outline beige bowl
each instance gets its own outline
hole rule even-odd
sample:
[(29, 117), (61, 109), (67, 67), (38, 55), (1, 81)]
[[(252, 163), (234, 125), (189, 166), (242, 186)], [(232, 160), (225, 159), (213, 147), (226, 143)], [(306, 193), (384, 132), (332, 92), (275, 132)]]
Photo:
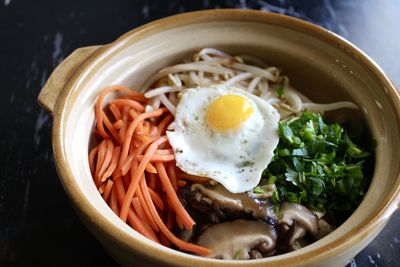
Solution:
[[(77, 49), (55, 69), (39, 96), (39, 103), (53, 114), (53, 143), (55, 160), (61, 181), (78, 214), (88, 228), (119, 263), (125, 266), (138, 266), (154, 264), (184, 266), (336, 266), (344, 265), (370, 242), (382, 229), (399, 203), (400, 175), (400, 100), (396, 89), (378, 66), (356, 47), (333, 33), (306, 22), (285, 16), (249, 10), (210, 10), (179, 15), (156, 21), (129, 32), (111, 44)], [(92, 181), (87, 160), (89, 139), (94, 121), (94, 102), (98, 93), (105, 87), (112, 84), (123, 84), (136, 89), (153, 73), (162, 67), (175, 63), (202, 47), (217, 47), (233, 54), (249, 54), (257, 56), (284, 70), (289, 76), (294, 86), (314, 100), (321, 102), (350, 99), (359, 105), (377, 143), (375, 172), (369, 190), (362, 203), (350, 218), (330, 235), (300, 250), (270, 258), (247, 261), (223, 261), (194, 256), (163, 247), (143, 237), (120, 220), (109, 208), (98, 193)]]

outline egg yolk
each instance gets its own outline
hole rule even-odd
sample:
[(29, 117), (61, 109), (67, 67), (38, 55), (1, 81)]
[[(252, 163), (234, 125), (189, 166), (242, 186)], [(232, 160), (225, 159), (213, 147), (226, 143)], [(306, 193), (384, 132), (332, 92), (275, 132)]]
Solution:
[(211, 103), (208, 107), (206, 114), (206, 119), (209, 127), (213, 130), (218, 132), (225, 133), (237, 129), (244, 122), (250, 117), (254, 110), (250, 102), (245, 98), (239, 95), (233, 94), (228, 94), (219, 97)]

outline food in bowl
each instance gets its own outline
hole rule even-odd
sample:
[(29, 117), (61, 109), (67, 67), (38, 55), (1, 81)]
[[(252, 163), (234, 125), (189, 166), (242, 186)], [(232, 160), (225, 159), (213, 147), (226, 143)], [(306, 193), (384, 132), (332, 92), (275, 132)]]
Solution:
[[(123, 86), (109, 86), (99, 96), (95, 107), (96, 121), (89, 158), (92, 176), (97, 188), (116, 215), (144, 236), (163, 245), (199, 255), (224, 259), (249, 259), (273, 256), (301, 248), (327, 235), (353, 212), (365, 194), (371, 178), (372, 147), (358, 142), (356, 131), (352, 131), (344, 111), (334, 118), (324, 117), (325, 112), (336, 110), (357, 110), (359, 106), (347, 101), (324, 104), (313, 103), (289, 84), (289, 78), (281, 74), (279, 69), (251, 56), (232, 56), (214, 48), (205, 48), (194, 54), (191, 60), (162, 69), (152, 77), (137, 92)], [(105, 97), (109, 92), (118, 92), (117, 96), (104, 107)], [(335, 119), (341, 123), (327, 122)]]

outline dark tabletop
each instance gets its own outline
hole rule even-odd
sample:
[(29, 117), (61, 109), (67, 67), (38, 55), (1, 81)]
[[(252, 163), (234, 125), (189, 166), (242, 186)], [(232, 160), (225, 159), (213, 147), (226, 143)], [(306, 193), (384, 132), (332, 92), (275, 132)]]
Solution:
[[(51, 137), (52, 118), (38, 107), (36, 99), (41, 88), (51, 72), (64, 58), (77, 48), (92, 45), (109, 43), (125, 32), (152, 20), (187, 11), (212, 8), (249, 8), (286, 14), (304, 19), (320, 25), (348, 39), (363, 50), (382, 67), (396, 84), (400, 87), (400, 1), (347, 0), (339, 1), (329, 0), (255, 1), (196, 1), (173, 0), (169, 1), (135, 0), (60, 1), (50, 0), (0, 0), (0, 113), (1, 117), (0, 176), (0, 266), (113, 266), (117, 265), (78, 219), (72, 209), (57, 177), (52, 156)], [(400, 266), (400, 213), (396, 212), (379, 236), (351, 262), (349, 266)]]

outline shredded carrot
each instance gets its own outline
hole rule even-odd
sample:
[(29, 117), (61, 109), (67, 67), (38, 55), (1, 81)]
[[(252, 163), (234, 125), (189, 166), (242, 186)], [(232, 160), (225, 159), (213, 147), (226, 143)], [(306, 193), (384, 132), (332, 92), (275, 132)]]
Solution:
[(163, 136), (154, 141), (149, 147), (141, 160), (137, 170), (132, 178), (123, 203), (121, 209), (120, 218), (124, 221), (126, 221), (129, 205), (130, 202), (135, 193), (137, 187), (139, 183), (141, 177), (144, 171), (146, 166), (150, 161), (152, 157), (157, 149), (159, 145), (167, 141), (167, 140), (166, 136)]
[(174, 214), (170, 209), (167, 213), (167, 220), (166, 225), (168, 229), (172, 229), (172, 228), (174, 225)]
[(157, 155), (173, 155), (173, 150), (171, 149), (158, 149), (156, 152)]
[(103, 182), (109, 177), (110, 177), (115, 170), (116, 169), (119, 157), (121, 148), (122, 147), (118, 146), (114, 149), (114, 152), (112, 156), (111, 162), (108, 168), (104, 173), (101, 178), (101, 182)]
[(174, 161), (172, 164), (172, 162), (167, 165), (167, 172), (170, 179), (172, 185), (175, 191), (177, 191), (177, 180), (175, 168), (176, 168), (175, 163)]
[(106, 185), (107, 184), (102, 184), (98, 189), (99, 193), (102, 195), (103, 195)]
[(156, 239), (156, 235), (155, 233), (151, 227), (149, 222), (146, 217), (146, 215), (142, 207), (138, 198), (139, 197), (136, 197), (132, 199), (132, 203), (135, 210), (141, 220), (141, 221), (143, 225), (149, 233), (151, 233)]
[(90, 151), (89, 156), (89, 162), (90, 170), (92, 175), (95, 176), (95, 167), (96, 169), (95, 162), (95, 158), (97, 154), (98, 150), (98, 146), (95, 147)]
[(146, 171), (150, 173), (156, 174), (157, 172), (156, 168), (154, 166), (152, 163), (148, 163), (148, 165), (146, 167)]
[(117, 121), (121, 120), (121, 115), (122, 117), (120, 110), (117, 108), (115, 104), (111, 104), (110, 103), (109, 108), (114, 117)]
[[(144, 236), (167, 247), (176, 247), (182, 250), (202, 255), (207, 255), (211, 252), (206, 248), (186, 242), (176, 237), (171, 231), (176, 225), (182, 228), (192, 229), (195, 222), (180, 202), (177, 193), (179, 187), (185, 185), (187, 181), (202, 180), (203, 178), (193, 178), (189, 175), (185, 174), (176, 167), (174, 151), (169, 144), (166, 134), (167, 127), (173, 120), (173, 115), (163, 106), (150, 112), (145, 112), (145, 107), (152, 104), (152, 100), (146, 99), (143, 94), (132, 90), (124, 86), (114, 85), (107, 88), (100, 93), (95, 105), (96, 126), (94, 130), (95, 137), (92, 142), (98, 144), (92, 146), (88, 156), (90, 171), (99, 192), (112, 211), (135, 230)], [(103, 101), (107, 95), (114, 92), (120, 94), (107, 104)]]
[(120, 128), (118, 133), (120, 140), (124, 140), (124, 138), (128, 125), (127, 127), (128, 121), (128, 115), (129, 107), (126, 107), (126, 106), (122, 108), (122, 121), (123, 123), (121, 128)]
[(173, 208), (178, 218), (180, 218), (185, 227), (185, 228), (189, 230), (193, 228), (193, 226), (195, 223), (194, 221), (187, 212), (182, 205), (182, 203), (180, 202), (172, 185), (167, 174), (164, 166), (163, 163), (157, 162), (156, 161), (155, 165), (161, 181), (165, 190), (166, 190), (167, 196), (170, 200), (172, 204), (171, 208)]
[(149, 207), (154, 219), (155, 219), (160, 228), (160, 229), (165, 236), (173, 243), (179, 248), (183, 250), (193, 252), (197, 254), (205, 256), (210, 254), (211, 251), (209, 249), (190, 243), (186, 242), (178, 238), (171, 232), (170, 231), (161, 219), (157, 212), (155, 207), (151, 199), (145, 179), (140, 180), (140, 186), (144, 194), (147, 203), (149, 203)]
[[(123, 123), (123, 122), (120, 118), (119, 120), (112, 124), (113, 128), (116, 128), (114, 129), (118, 130), (122, 127)], [(119, 136), (118, 137), (119, 139)]]
[(103, 197), (103, 198), (107, 203), (108, 197), (109, 197), (113, 186), (113, 182), (110, 180), (108, 180), (105, 187)]
[(98, 176), (101, 181), (101, 178), (107, 169), (109, 165), (111, 162), (113, 154), (114, 147), (113, 142), (109, 139), (107, 139), (107, 149), (105, 155), (104, 160), (100, 168), (98, 175)]
[(148, 179), (149, 183), (148, 181), (149, 185), (149, 188), (152, 188), (150, 189), (155, 190), (156, 188), (156, 178), (154, 174), (153, 173), (149, 173), (147, 177), (148, 177), (149, 181)]
[(102, 109), (103, 109), (103, 101), (106, 95), (111, 92), (114, 91), (123, 91), (127, 90), (127, 88), (122, 86), (110, 86), (105, 89), (99, 94), (98, 99), (96, 102), (95, 108), (95, 112), (97, 123), (97, 129), (100, 135), (104, 138), (109, 138), (109, 134), (105, 131), (103, 123), (103, 115), (104, 113)]
[(112, 124), (105, 113), (104, 112), (103, 110), (103, 116), (104, 124), (106, 127), (111, 133), (112, 137), (114, 137), (114, 138), (118, 143), (120, 140), (118, 134), (116, 130), (113, 126)]
[(94, 176), (96, 180), (98, 180), (99, 174), (102, 164), (103, 164), (106, 153), (107, 147), (107, 139), (104, 139), (100, 144), (98, 147), (97, 163), (96, 165), (95, 176)]
[(183, 180), (179, 180), (178, 183), (178, 187), (182, 187), (186, 186), (187, 182)]
[(119, 106), (127, 106), (131, 108), (136, 111), (143, 112), (144, 112), (145, 109), (143, 105), (138, 102), (134, 100), (124, 99), (115, 99), (110, 103), (118, 107)]
[(151, 240), (156, 241), (154, 242), (160, 243), (160, 242), (156, 236), (154, 236), (149, 232), (147, 230), (143, 225), (141, 222), (140, 218), (130, 209), (128, 214), (128, 218), (129, 222), (134, 229)]
[(169, 247), (171, 246), (171, 241), (169, 240), (168, 239), (163, 233), (160, 233), (160, 240), (163, 245)]
[(109, 203), (110, 207), (117, 216), (119, 216), (119, 211), (117, 201), (117, 197), (115, 191), (115, 187), (113, 187), (111, 192), (110, 201)]
[(137, 126), (142, 120), (154, 117), (157, 117), (163, 114), (166, 110), (165, 108), (162, 108), (157, 110), (150, 113), (143, 113), (133, 120), (129, 126), (125, 135), (125, 140), (123, 144), (123, 148), (121, 156), (121, 160), (123, 161), (127, 158), (129, 149), (133, 134), (134, 131)]
[(165, 132), (165, 130), (169, 124), (173, 121), (173, 116), (170, 114), (164, 118), (160, 123), (158, 127), (159, 129), (160, 134), (164, 134)]
[(160, 210), (164, 210), (164, 204), (163, 202), (156, 192), (150, 188), (149, 187), (149, 192), (152, 199), (154, 203)]
[(147, 203), (146, 202), (144, 198), (140, 188), (139, 187), (136, 193), (136, 194), (140, 202), (146, 216), (149, 222), (149, 223), (154, 230), (155, 232), (159, 232), (159, 228), (151, 214)]
[[(154, 154), (150, 160), (150, 162), (168, 162), (176, 160), (174, 155), (164, 155)], [(143, 157), (143, 155), (137, 155), (138, 159), (141, 160)]]
[(131, 109), (129, 109), (128, 114), (133, 120), (137, 118), (138, 114), (135, 110)]

